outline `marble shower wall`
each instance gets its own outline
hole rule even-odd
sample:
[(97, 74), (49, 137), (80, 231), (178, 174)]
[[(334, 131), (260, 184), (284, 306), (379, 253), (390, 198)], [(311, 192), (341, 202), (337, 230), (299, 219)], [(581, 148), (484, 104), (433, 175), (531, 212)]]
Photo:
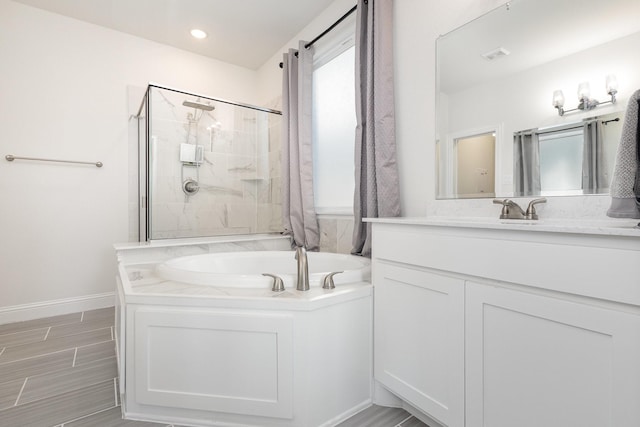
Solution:
[(318, 220), (320, 235), (320, 252), (330, 252), (335, 253), (350, 254), (352, 247), (352, 240), (354, 221), (352, 217), (339, 215), (321, 215)]
[[(280, 143), (281, 115), (219, 101), (202, 98), (170, 90), (152, 87), (150, 95), (149, 127), (150, 143), (149, 173), (150, 177), (149, 204), (151, 220), (151, 239), (157, 239), (274, 232), (281, 231), (280, 208)], [(184, 148), (203, 150), (203, 159), (199, 165), (181, 161), (180, 152), (182, 143)], [(200, 189), (196, 194), (188, 195), (183, 192), (183, 181), (193, 179), (199, 183)], [(184, 100), (214, 105), (212, 112), (182, 105)]]

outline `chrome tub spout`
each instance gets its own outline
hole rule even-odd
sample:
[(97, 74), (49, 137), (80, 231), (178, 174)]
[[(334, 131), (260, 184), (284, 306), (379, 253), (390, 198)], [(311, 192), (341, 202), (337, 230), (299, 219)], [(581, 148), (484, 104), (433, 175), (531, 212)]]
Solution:
[(296, 247), (295, 258), (297, 261), (297, 275), (296, 290), (301, 291), (309, 291), (309, 280), (308, 265), (306, 249), (301, 246), (298, 247)]

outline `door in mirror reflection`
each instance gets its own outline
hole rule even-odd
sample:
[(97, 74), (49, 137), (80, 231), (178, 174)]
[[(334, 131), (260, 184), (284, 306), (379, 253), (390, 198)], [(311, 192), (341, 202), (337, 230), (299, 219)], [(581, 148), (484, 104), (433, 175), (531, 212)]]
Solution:
[(478, 197), (494, 197), (495, 193), (495, 153), (496, 137), (494, 132), (455, 139), (454, 144), (455, 168), (456, 168), (455, 183), (456, 195), (461, 198)]

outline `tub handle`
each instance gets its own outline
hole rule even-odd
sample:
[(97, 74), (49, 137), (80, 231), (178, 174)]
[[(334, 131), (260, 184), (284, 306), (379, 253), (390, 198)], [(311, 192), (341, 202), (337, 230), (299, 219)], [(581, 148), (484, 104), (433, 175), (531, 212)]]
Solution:
[(335, 284), (333, 278), (334, 275), (339, 274), (344, 272), (342, 271), (337, 271), (339, 272), (334, 272), (330, 273), (324, 277), (322, 284), (322, 288), (325, 289), (333, 289), (335, 288)]
[(279, 277), (279, 276), (267, 273), (264, 273), (261, 275), (273, 278), (273, 282), (272, 289), (273, 292), (281, 292), (285, 290), (284, 284), (282, 278)]

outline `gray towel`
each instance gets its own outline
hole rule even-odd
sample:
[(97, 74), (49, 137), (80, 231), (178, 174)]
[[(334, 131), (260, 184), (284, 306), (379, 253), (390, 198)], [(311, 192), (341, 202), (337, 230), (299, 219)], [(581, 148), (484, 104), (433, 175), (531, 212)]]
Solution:
[(638, 148), (640, 144), (639, 120), (640, 104), (640, 89), (629, 98), (625, 115), (621, 138), (618, 148), (610, 190), (612, 201), (610, 208), (607, 212), (607, 216), (617, 218), (640, 218), (640, 153)]

